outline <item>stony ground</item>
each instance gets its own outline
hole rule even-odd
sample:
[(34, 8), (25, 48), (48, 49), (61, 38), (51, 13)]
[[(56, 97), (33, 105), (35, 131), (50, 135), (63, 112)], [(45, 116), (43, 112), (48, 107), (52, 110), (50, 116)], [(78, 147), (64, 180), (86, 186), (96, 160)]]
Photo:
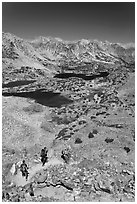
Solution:
[[(51, 80), (48, 81), (49, 87), (63, 89), (62, 94), (74, 100), (74, 103), (60, 108), (51, 108), (38, 104), (33, 100), (14, 96), (2, 97), (3, 107), (2, 117), (3, 127), (3, 137), (2, 141), (3, 155), (3, 201), (37, 201), (41, 202), (64, 201), (82, 201), (86, 202), (91, 201), (111, 202), (116, 201), (135, 201), (135, 146), (135, 100), (135, 84), (134, 73), (129, 73), (121, 83), (117, 82), (111, 84), (114, 80), (107, 81), (102, 84), (98, 80), (94, 83), (86, 82), (82, 80), (73, 79), (69, 80), (56, 80), (54, 85), (50, 86)], [(12, 175), (10, 170), (14, 163), (22, 161), (24, 158), (29, 166), (30, 176), (28, 182), (22, 180), (19, 170), (17, 175)], [(40, 149), (46, 145), (49, 151), (48, 155), (49, 160), (43, 169), (40, 162)], [(65, 164), (61, 158), (61, 152), (65, 147), (69, 148), (71, 155), (69, 164)], [(31, 192), (30, 184), (32, 184), (34, 196), (31, 196)]]

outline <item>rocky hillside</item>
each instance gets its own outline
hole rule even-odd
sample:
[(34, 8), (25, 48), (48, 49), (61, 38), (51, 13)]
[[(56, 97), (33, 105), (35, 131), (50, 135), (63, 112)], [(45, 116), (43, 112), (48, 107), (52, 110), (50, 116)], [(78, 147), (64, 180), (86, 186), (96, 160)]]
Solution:
[[(58, 38), (44, 37), (40, 37), (34, 40), (24, 40), (8, 33), (3, 33), (3, 46), (2, 50), (3, 58), (3, 68), (2, 73), (3, 77), (2, 92), (3, 96), (2, 105), (2, 200), (6, 202), (68, 202), (97, 202), (131, 202), (135, 201), (135, 72), (135, 49), (133, 44), (129, 44), (123, 45), (118, 43), (100, 42), (96, 40), (82, 40), (71, 42), (67, 42)], [(20, 166), (24, 158), (29, 168), (28, 171), (29, 175), (27, 180), (21, 175)], [(48, 150), (48, 161), (42, 166), (40, 155), (41, 150), (45, 145)], [(67, 151), (67, 161), (62, 156), (62, 150)]]

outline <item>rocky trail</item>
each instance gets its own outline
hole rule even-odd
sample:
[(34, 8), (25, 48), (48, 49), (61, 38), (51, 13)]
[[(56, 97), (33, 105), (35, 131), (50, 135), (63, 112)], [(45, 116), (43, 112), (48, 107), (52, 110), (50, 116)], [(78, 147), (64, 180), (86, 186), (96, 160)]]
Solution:
[(20, 170), (18, 170), (16, 175), (13, 175), (12, 179), (12, 183), (16, 185), (17, 186), (25, 186), (27, 184), (31, 183), (31, 180), (36, 173), (41, 170), (48, 168), (50, 166), (59, 165), (57, 164), (62, 164), (64, 163), (60, 160), (56, 158), (53, 158), (49, 161), (48, 161), (43, 167), (41, 163), (35, 165), (30, 168), (29, 168), (28, 172), (29, 172), (28, 180), (26, 181), (25, 177), (22, 177), (22, 174)]

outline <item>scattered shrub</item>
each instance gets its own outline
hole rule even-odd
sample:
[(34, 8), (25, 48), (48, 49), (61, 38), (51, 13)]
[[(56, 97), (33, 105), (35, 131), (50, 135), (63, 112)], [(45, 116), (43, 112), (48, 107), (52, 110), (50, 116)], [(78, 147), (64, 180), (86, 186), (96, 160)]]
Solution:
[(126, 147), (124, 147), (124, 149), (127, 153), (130, 152), (130, 148)]
[(85, 120), (81, 120), (80, 122), (79, 120), (79, 125), (85, 124), (87, 122)]
[(99, 132), (95, 129), (94, 128), (92, 133), (94, 134), (97, 134)]
[(88, 136), (88, 138), (94, 138), (94, 137), (93, 133), (90, 132)]
[(106, 143), (110, 143), (114, 141), (114, 139), (110, 138), (106, 138), (105, 141)]
[(91, 116), (91, 120), (97, 118), (95, 116)]
[(83, 142), (82, 141), (80, 138), (76, 138), (75, 143), (75, 144), (79, 144)]

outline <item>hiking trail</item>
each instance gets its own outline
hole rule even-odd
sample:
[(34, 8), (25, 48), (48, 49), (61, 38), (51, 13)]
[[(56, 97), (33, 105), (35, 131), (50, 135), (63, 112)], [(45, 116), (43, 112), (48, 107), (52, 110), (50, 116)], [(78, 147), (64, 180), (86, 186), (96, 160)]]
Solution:
[(31, 167), (31, 169), (30, 167), (28, 171), (29, 173), (28, 180), (26, 181), (25, 177), (22, 177), (22, 174), (20, 170), (18, 170), (16, 175), (13, 175), (12, 179), (12, 183), (13, 183), (17, 186), (24, 186), (29, 183), (30, 183), (33, 176), (39, 171), (43, 169), (45, 169), (51, 165), (65, 164), (62, 161), (56, 158), (52, 158), (51, 160), (44, 164), (46, 165), (42, 166), (42, 163), (36, 164), (36, 165)]

